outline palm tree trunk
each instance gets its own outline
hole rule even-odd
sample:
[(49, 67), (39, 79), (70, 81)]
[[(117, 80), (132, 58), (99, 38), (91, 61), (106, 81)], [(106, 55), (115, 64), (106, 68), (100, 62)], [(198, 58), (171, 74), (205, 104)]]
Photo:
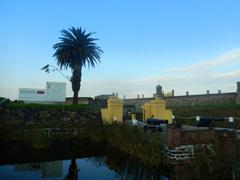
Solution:
[(73, 99), (73, 104), (78, 104), (78, 91), (72, 91), (74, 92)]
[(73, 104), (78, 104), (78, 93), (80, 89), (81, 84), (81, 80), (82, 72), (81, 74), (82, 68), (82, 66), (78, 65), (76, 65), (73, 69), (73, 74), (71, 79), (72, 85), (72, 89), (74, 94), (73, 99)]

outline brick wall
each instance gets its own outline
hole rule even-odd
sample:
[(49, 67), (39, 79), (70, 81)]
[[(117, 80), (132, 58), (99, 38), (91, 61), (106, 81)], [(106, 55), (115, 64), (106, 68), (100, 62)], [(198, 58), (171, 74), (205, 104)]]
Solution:
[(167, 138), (167, 143), (169, 147), (175, 147), (177, 146), (191, 144), (191, 145), (198, 144), (208, 144), (211, 140), (213, 137), (214, 132), (207, 129), (209, 128), (197, 128), (196, 126), (195, 130), (183, 130), (182, 128), (178, 128), (173, 127), (169, 128), (168, 127)]

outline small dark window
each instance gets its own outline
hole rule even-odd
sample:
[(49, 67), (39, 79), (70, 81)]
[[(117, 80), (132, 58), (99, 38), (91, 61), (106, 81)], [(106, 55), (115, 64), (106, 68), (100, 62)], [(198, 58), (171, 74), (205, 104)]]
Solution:
[(44, 94), (46, 92), (42, 91), (37, 91), (37, 94)]

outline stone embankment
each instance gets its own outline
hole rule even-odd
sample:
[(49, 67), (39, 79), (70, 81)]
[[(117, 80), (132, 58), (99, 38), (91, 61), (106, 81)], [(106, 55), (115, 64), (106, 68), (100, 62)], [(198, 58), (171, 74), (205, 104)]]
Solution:
[(56, 121), (54, 120), (61, 121), (90, 121), (88, 120), (95, 121), (101, 121), (101, 119), (100, 112), (96, 111), (84, 110), (74, 110), (56, 109), (52, 109), (46, 110), (46, 109), (24, 108), (11, 108), (3, 107), (5, 108), (0, 108), (0, 120), (5, 121), (20, 121), (31, 122), (36, 121), (34, 122), (52, 121)]

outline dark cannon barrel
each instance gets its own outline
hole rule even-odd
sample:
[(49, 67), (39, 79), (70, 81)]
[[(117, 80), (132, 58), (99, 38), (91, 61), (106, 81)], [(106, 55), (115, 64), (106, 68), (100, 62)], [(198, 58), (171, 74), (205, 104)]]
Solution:
[(197, 124), (197, 127), (206, 127), (213, 128), (215, 125), (214, 121), (224, 121), (224, 117), (216, 117), (212, 116), (214, 117), (200, 117), (200, 119)]
[(157, 125), (164, 124), (168, 124), (168, 120), (155, 119), (151, 118), (152, 119), (147, 119), (146, 123), (147, 121), (147, 124), (152, 125)]
[(210, 117), (202, 116), (204, 117), (200, 117), (200, 121), (203, 120), (203, 121), (207, 120), (220, 121), (224, 121), (224, 117), (220, 117), (214, 116)]

